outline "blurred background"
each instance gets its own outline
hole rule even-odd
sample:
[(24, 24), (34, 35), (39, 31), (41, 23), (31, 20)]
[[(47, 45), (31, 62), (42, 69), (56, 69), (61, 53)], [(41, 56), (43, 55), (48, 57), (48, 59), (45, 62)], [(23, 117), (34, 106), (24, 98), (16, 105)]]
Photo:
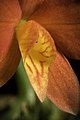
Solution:
[[(80, 113), (76, 116), (71, 115), (67, 113), (65, 113), (61, 111), (60, 111), (47, 97), (43, 103), (40, 103), (40, 102), (35, 93), (30, 84), (27, 76), (23, 65), (22, 60), (21, 61), (17, 70), (15, 74), (4, 86), (0, 88), (0, 120), (80, 120)], [(79, 80), (80, 80), (80, 61), (77, 61), (69, 59), (70, 62)]]

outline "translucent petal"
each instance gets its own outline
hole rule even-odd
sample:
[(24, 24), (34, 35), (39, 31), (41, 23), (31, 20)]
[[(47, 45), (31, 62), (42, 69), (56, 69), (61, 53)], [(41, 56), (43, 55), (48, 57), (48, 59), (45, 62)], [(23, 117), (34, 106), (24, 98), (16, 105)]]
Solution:
[(23, 25), (19, 27), (18, 26), (17, 32), (17, 36), (19, 44), (20, 49), (22, 56), (25, 68), (28, 75), (28, 77), (36, 93), (41, 101), (43, 101), (46, 95), (47, 86), (48, 80), (48, 68), (52, 61), (54, 60), (55, 56), (56, 49), (53, 40), (47, 31), (37, 23), (34, 21), (29, 21), (27, 22)]

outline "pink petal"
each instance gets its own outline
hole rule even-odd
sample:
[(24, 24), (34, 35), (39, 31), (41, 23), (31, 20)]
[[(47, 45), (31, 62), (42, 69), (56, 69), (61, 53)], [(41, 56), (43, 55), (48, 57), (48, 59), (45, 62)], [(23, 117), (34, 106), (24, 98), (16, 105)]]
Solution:
[(14, 32), (15, 28), (19, 21), (21, 17), (21, 10), (19, 5), (18, 0), (0, 0), (0, 86), (4, 84), (14, 73), (15, 72), (17, 67), (19, 63), (20, 58), (20, 54), (16, 38), (14, 36)]

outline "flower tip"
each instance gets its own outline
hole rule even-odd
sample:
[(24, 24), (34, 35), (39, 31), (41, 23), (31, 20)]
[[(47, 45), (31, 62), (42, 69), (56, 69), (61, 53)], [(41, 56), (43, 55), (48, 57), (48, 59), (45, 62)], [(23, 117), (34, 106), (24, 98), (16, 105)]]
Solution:
[(75, 116), (78, 114), (78, 109), (79, 111), (78, 107), (79, 109), (78, 104), (75, 104), (74, 107), (67, 106), (67, 108), (65, 112), (66, 112)]
[(39, 99), (41, 103), (43, 103), (45, 99), (45, 97), (40, 97), (38, 96)]
[(70, 111), (69, 113), (75, 116), (76, 116), (78, 112), (76, 112)]
[(68, 111), (64, 111), (71, 114), (75, 116), (78, 114), (78, 107), (73, 107), (75, 108), (69, 108)]

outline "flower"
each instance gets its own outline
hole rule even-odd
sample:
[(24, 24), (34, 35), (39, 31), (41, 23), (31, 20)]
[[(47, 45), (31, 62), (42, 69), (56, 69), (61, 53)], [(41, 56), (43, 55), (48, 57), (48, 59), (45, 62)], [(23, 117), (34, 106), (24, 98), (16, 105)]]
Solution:
[(64, 54), (65, 55), (71, 58), (75, 59), (80, 60), (80, 34), (79, 36), (80, 32), (80, 4), (79, 0), (68, 0), (70, 1), (64, 0), (54, 0), (54, 3), (53, 0), (44, 0), (43, 4), (41, 5), (39, 9), (34, 12), (31, 16), (30, 19), (34, 19), (35, 21), (39, 23), (48, 30), (54, 39), (57, 46), (59, 50), (63, 52)]
[[(10, 78), (15, 72), (19, 63), (21, 57), (22, 55), (23, 62), (30, 81), (36, 93), (40, 100), (40, 101), (44, 101), (44, 100), (47, 95), (49, 99), (62, 110), (69, 113), (76, 114), (78, 110), (79, 102), (79, 84), (76, 76), (69, 63), (65, 57), (63, 56), (65, 55), (72, 58), (79, 59), (80, 59), (80, 50), (79, 33), (80, 33), (78, 25), (80, 19), (78, 15), (80, 14), (79, 5), (75, 4), (76, 3), (71, 0), (69, 3), (65, 0), (65, 3), (61, 0), (61, 2), (58, 0), (54, 0), (54, 2), (51, 0), (12, 0), (14, 1), (8, 0), (0, 0), (0, 54), (0, 84), (1, 86), (9, 80)], [(73, 16), (76, 15), (76, 18)], [(68, 11), (65, 10), (67, 9)], [(76, 11), (74, 10), (77, 9)]]

